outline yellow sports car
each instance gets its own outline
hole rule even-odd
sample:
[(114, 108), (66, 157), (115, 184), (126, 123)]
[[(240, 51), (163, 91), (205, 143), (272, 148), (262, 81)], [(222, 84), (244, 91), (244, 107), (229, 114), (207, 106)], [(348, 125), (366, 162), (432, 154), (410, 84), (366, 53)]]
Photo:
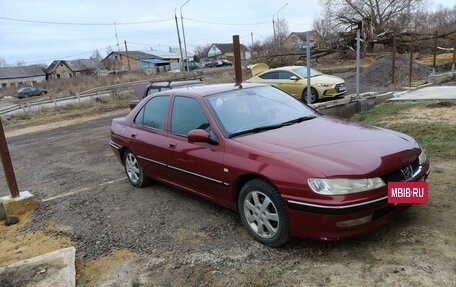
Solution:
[(332, 98), (346, 94), (346, 84), (344, 80), (336, 76), (322, 74), (318, 70), (310, 69), (311, 91), (311, 95), (309, 99), (307, 99), (307, 66), (289, 66), (272, 69), (265, 63), (260, 63), (248, 67), (252, 70), (253, 77), (247, 80), (247, 82), (260, 83), (268, 84), (278, 88), (307, 103), (314, 103), (321, 99)]

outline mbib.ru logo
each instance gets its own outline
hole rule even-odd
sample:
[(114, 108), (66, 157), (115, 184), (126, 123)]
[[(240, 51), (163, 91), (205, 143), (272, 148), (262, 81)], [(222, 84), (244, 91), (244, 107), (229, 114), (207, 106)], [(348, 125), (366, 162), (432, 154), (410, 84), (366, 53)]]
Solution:
[(419, 204), (423, 204), (428, 202), (428, 186), (427, 182), (420, 181), (418, 182), (388, 182), (388, 203), (400, 203)]

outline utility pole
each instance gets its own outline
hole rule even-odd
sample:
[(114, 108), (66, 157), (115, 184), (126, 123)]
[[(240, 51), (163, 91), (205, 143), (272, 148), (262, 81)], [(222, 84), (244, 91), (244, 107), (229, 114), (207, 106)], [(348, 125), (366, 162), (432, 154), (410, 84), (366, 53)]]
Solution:
[(253, 48), (254, 44), (253, 37), (253, 32), (251, 32), (251, 45), (252, 55), (253, 53)]
[(120, 52), (120, 48), (118, 38), (116, 26), (116, 24), (114, 21), (113, 25), (114, 24), (115, 31), (115, 35), (117, 44), (118, 52)]
[(184, 27), (182, 12), (182, 10), (183, 6), (187, 4), (190, 0), (187, 0), (185, 3), (180, 6), (180, 11), (181, 21), (183, 37), (184, 43), (185, 59), (187, 63), (185, 70), (188, 70), (188, 59), (187, 50), (185, 34)]
[(276, 38), (276, 32), (275, 25), (274, 14), (273, 17), (272, 21), (273, 27), (273, 31), (274, 41)]
[(178, 22), (176, 11), (175, 12), (175, 18), (177, 33), (179, 46), (180, 54), (181, 67), (181, 71), (185, 71), (184, 70), (183, 56), (182, 49), (181, 40), (179, 31)]
[(356, 96), (359, 96), (360, 92), (359, 82), (360, 78), (360, 35), (361, 31), (359, 27), (358, 27), (357, 31), (356, 44), (357, 42), (356, 51)]
[(393, 39), (392, 56), (392, 82), (393, 86), (395, 83), (395, 73), (396, 67), (395, 69), (396, 61), (395, 62), (396, 54), (396, 44), (396, 32), (393, 32)]
[(129, 58), (127, 44), (125, 39), (124, 42), (126, 53), (127, 60), (129, 69), (130, 72), (131, 70), (130, 60)]

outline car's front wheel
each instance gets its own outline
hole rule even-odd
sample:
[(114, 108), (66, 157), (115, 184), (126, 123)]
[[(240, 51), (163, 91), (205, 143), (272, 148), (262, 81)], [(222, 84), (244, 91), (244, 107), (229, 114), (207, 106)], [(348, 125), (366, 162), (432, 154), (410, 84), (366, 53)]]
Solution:
[(313, 88), (311, 88), (310, 98), (307, 94), (307, 88), (303, 90), (302, 97), (302, 101), (305, 103), (309, 104), (313, 104), (317, 102), (318, 100), (318, 92)]
[(242, 188), (239, 195), (238, 204), (238, 208), (242, 222), (252, 236), (258, 241), (266, 245), (273, 247), (277, 247), (286, 243), (289, 239), (289, 229), (287, 216), (285, 210), (284, 203), (279, 194), (273, 186), (261, 179), (255, 179), (246, 183)]
[(134, 154), (129, 150), (127, 149), (124, 154), (124, 165), (126, 174), (131, 184), (136, 187), (143, 187), (147, 185), (148, 181), (147, 177), (145, 177), (142, 167), (135, 154)]

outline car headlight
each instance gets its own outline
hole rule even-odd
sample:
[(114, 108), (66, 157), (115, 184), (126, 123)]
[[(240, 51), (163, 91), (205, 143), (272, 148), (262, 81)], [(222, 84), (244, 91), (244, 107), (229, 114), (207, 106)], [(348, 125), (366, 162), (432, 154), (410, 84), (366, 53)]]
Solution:
[(423, 165), (426, 162), (427, 158), (425, 151), (422, 147), (421, 150), (421, 152), (419, 156), (419, 165)]
[(332, 84), (324, 83), (317, 83), (317, 86), (322, 87), (328, 88), (329, 87), (334, 86)]
[(324, 195), (339, 195), (348, 194), (366, 191), (376, 189), (385, 186), (385, 184), (381, 178), (375, 177), (376, 178), (360, 179), (343, 179), (341, 178), (337, 179), (315, 178), (310, 178), (307, 180), (308, 184), (314, 192)]

